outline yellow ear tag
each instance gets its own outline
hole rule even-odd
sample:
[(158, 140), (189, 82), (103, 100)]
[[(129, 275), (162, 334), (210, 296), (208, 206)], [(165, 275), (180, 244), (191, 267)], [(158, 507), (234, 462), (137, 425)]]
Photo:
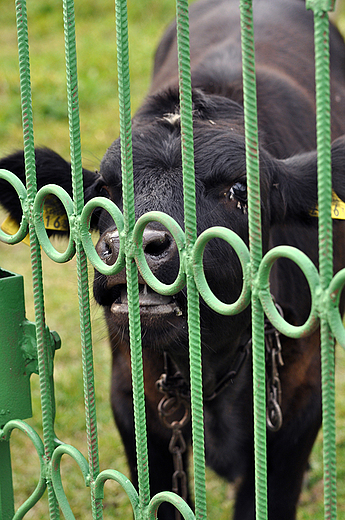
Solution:
[[(59, 232), (64, 232), (69, 230), (68, 219), (66, 213), (61, 213), (62, 207), (58, 200), (54, 197), (48, 196), (45, 201), (43, 213), (43, 218), (44, 224), (46, 229), (53, 230)], [(18, 231), (19, 227), (18, 223), (9, 215), (2, 224), (1, 229), (6, 233), (10, 235), (14, 234)], [(30, 246), (29, 233), (22, 241), (24, 243)]]
[(45, 200), (43, 215), (44, 224), (46, 229), (58, 231), (68, 231), (69, 227), (67, 214), (64, 211), (62, 214), (63, 207), (59, 200), (52, 196), (48, 196)]
[[(332, 191), (332, 200), (331, 209), (332, 219), (336, 219), (345, 220), (345, 203), (338, 197), (334, 191)], [(316, 209), (310, 211), (310, 215), (314, 217), (318, 217), (319, 215), (318, 207), (314, 208)]]
[[(10, 216), (8, 216), (2, 224), (1, 226), (1, 230), (10, 235), (14, 235), (19, 229), (19, 226), (17, 222)], [(25, 238), (21, 241), (24, 243), (29, 246), (30, 246), (30, 242), (29, 235), (28, 233)]]

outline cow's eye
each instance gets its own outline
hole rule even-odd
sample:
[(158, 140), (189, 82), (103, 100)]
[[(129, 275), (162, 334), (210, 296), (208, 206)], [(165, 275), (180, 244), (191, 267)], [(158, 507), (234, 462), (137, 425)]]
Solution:
[(242, 210), (243, 214), (247, 212), (247, 187), (245, 183), (241, 182), (236, 182), (225, 194), (230, 201), (234, 201), (236, 202), (236, 206), (237, 208)]
[(99, 195), (103, 197), (105, 197), (109, 199), (111, 198), (110, 193), (110, 192), (107, 186), (103, 185), (99, 190)]
[(237, 182), (230, 188), (229, 193), (229, 198), (231, 199), (236, 198), (239, 202), (243, 203), (247, 203), (247, 188), (245, 184), (241, 182)]

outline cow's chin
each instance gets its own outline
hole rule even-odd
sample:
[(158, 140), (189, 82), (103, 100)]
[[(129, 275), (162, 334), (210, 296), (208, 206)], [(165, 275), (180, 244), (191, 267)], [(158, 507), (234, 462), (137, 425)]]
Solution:
[[(140, 313), (143, 318), (146, 315), (150, 316), (164, 317), (168, 315), (182, 316), (182, 311), (179, 307), (175, 299), (171, 296), (167, 296), (161, 295), (155, 292), (146, 285), (139, 284), (139, 297)], [(122, 284), (120, 297), (111, 305), (111, 312), (116, 316), (119, 314), (128, 314), (128, 305), (127, 286)]]
[[(139, 284), (139, 297), (140, 315), (142, 338), (142, 344), (144, 348), (151, 347), (164, 350), (177, 341), (181, 340), (185, 336), (186, 326), (186, 317), (183, 309), (183, 305), (178, 303), (178, 298), (174, 296), (166, 296), (156, 293), (145, 284)], [(124, 340), (129, 342), (128, 312), (129, 314), (127, 289), (126, 285), (121, 285), (120, 295), (111, 305), (107, 310), (106, 315), (107, 322), (113, 338), (118, 334)]]

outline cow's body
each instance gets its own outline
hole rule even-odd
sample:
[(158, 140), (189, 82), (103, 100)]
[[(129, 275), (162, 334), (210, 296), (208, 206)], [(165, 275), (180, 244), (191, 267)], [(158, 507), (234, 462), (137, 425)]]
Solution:
[[(277, 158), (284, 159), (315, 148), (316, 135), (313, 22), (312, 12), (306, 13), (304, 1), (254, 1), (258, 118), (261, 147)], [(308, 456), (321, 423), (320, 368), (319, 336), (317, 331), (310, 338), (295, 340), (282, 338), (284, 365), (281, 369), (283, 426), (278, 433), (268, 433), (268, 453), (269, 519), (293, 519)], [(207, 463), (219, 474), (231, 481), (240, 478), (234, 518), (244, 520), (254, 518), (254, 488), (251, 365), (249, 360), (239, 376), (217, 399), (205, 403), (205, 431)], [(243, 105), (239, 10), (237, 1), (207, 0), (192, 5), (190, 13), (192, 85), (206, 94), (222, 96)], [(146, 125), (156, 125), (157, 118), (176, 111), (172, 95), (166, 95), (165, 109), (160, 92), (174, 91), (178, 84), (176, 40), (176, 26), (174, 22), (166, 32), (157, 51), (151, 90), (158, 98), (146, 102), (134, 119), (134, 130), (145, 132)], [(203, 348), (205, 394), (211, 394), (226, 369), (231, 366), (235, 346), (240, 340), (232, 331), (241, 329), (245, 338), (245, 326), (231, 325), (231, 318), (215, 317), (202, 307), (202, 316), (208, 325), (203, 337)], [(299, 324), (306, 320), (310, 309), (309, 289), (301, 271), (288, 261), (280, 261), (272, 272), (271, 290), (289, 322)], [(206, 116), (213, 122), (199, 127), (195, 116), (196, 160), (197, 179), (199, 165), (203, 163), (202, 171), (212, 168), (213, 157), (223, 146), (226, 155), (226, 138), (230, 128), (243, 135), (241, 113), (225, 114), (231, 107), (224, 107), (221, 100), (206, 96), (205, 106), (212, 99), (220, 121), (211, 113)], [(149, 413), (149, 452), (161, 462), (151, 469), (153, 491), (170, 484), (170, 477), (173, 471), (167, 449), (170, 432), (161, 429), (156, 413), (156, 404), (161, 397), (154, 392), (153, 384), (161, 369), (157, 364), (157, 355), (146, 349), (146, 382), (150, 386)], [(333, 27), (331, 36), (332, 139), (342, 135), (345, 130), (345, 57), (343, 41)], [(293, 245), (302, 250), (317, 264), (317, 227), (294, 221), (283, 225), (275, 224), (265, 237), (271, 247), (281, 244)], [(123, 391), (123, 366), (116, 360), (114, 367), (112, 403), (116, 419), (132, 457), (134, 448), (128, 445), (128, 425), (123, 424), (123, 413), (117, 407), (118, 390)], [(177, 353), (176, 340), (163, 346), (158, 339), (154, 347), (167, 349), (187, 379), (187, 340), (184, 334), (181, 349)], [(143, 209), (137, 204), (138, 215), (152, 208), (170, 212), (175, 217), (182, 214), (181, 206), (174, 212), (173, 205), (149, 196), (153, 184), (148, 183)], [(198, 210), (199, 233), (208, 225), (217, 224), (229, 225), (218, 216), (207, 219), (199, 205)], [(342, 267), (345, 261), (343, 240), (335, 240), (336, 271)], [(130, 403), (129, 372), (125, 390)], [(337, 222), (334, 233), (343, 233), (343, 226)], [(123, 356), (114, 344), (114, 357)], [(106, 172), (108, 156), (102, 161)], [(296, 193), (296, 204), (300, 194)], [(279, 214), (274, 217), (279, 222)]]
[[(263, 235), (263, 251), (280, 244), (291, 244), (302, 250), (318, 265), (317, 221), (308, 215), (316, 203), (315, 109), (314, 77), (313, 20), (301, 0), (257, 0), (254, 5), (257, 71), (257, 97), (259, 126)], [(248, 223), (245, 198), (238, 195), (245, 187), (245, 172), (239, 11), (237, 0), (203, 0), (191, 6), (190, 15), (198, 233), (215, 224), (231, 228), (248, 243)], [(237, 378), (212, 400), (208, 400), (224, 375), (230, 370), (239, 348), (249, 338), (251, 329), (250, 308), (235, 317), (218, 316), (201, 301), (201, 313), (205, 407), (206, 462), (220, 475), (238, 484), (235, 512), (235, 520), (254, 520), (254, 482), (251, 360), (249, 356)], [(277, 433), (268, 432), (268, 466), (269, 520), (293, 520), (308, 458), (321, 423), (320, 354), (319, 334), (316, 330), (309, 338), (295, 340), (281, 337), (284, 364), (281, 368), (283, 426)], [(133, 151), (137, 217), (150, 210), (159, 210), (170, 214), (183, 226), (180, 135), (175, 25), (171, 25), (163, 38), (156, 55), (151, 94), (133, 119)], [(141, 310), (151, 489), (152, 494), (171, 488), (173, 464), (168, 448), (171, 432), (160, 423), (156, 407), (161, 397), (154, 384), (163, 370), (163, 351), (167, 352), (187, 381), (189, 376), (186, 297), (183, 291), (162, 305), (141, 295)], [(137, 481), (124, 272), (109, 278), (95, 273), (94, 297), (104, 307), (113, 356), (111, 401), (115, 419), (124, 442), (133, 480)], [(270, 290), (282, 308), (286, 319), (293, 324), (303, 323), (309, 314), (310, 300), (308, 286), (300, 270), (289, 261), (280, 260), (273, 269)], [(221, 300), (232, 303), (238, 296), (242, 285), (242, 272), (235, 253), (219, 242), (205, 252), (204, 266), (210, 286)], [(150, 267), (163, 282), (172, 283), (178, 269), (177, 250), (169, 234), (155, 223), (144, 236), (144, 248)], [(345, 133), (345, 50), (340, 34), (331, 28), (332, 140)], [(121, 208), (120, 148), (118, 139), (110, 147), (101, 164), (101, 176), (85, 171), (86, 200), (98, 194), (102, 186), (106, 185), (110, 198)], [(104, 214), (97, 223), (101, 233), (97, 251), (106, 263), (113, 263), (117, 253), (117, 235), (109, 218)], [(344, 141), (340, 138), (332, 148), (334, 188), (343, 199), (345, 194), (342, 166), (344, 159)], [(345, 264), (343, 223), (335, 222), (335, 272)], [(39, 183), (60, 182), (70, 191), (65, 179), (51, 179), (53, 169), (38, 166)], [(21, 174), (18, 155), (0, 162), (0, 166)], [(160, 520), (174, 519), (174, 511), (164, 504), (159, 511)], [(18, 219), (19, 213), (11, 198), (0, 200)], [(184, 433), (187, 440), (191, 436), (187, 426)]]

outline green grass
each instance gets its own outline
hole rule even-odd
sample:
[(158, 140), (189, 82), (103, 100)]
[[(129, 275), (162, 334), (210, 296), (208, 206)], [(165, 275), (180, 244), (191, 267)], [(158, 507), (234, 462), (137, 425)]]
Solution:
[[(75, 4), (79, 79), (80, 114), (83, 156), (86, 167), (97, 167), (106, 149), (118, 134), (119, 128), (117, 97), (117, 80), (114, 2), (98, 0), (83, 1), (77, 0)], [(65, 156), (69, 154), (69, 142), (67, 116), (62, 7), (54, 0), (28, 4), (29, 35), (31, 62), (31, 72), (35, 129), (35, 140), (37, 145), (49, 145)], [(168, 0), (143, 0), (139, 2), (129, 2), (130, 24), (129, 28), (133, 111), (137, 109), (148, 88), (154, 50), (165, 27), (174, 15), (174, 3)], [(19, 84), (14, 3), (1, 1), (0, 42), (1, 53), (0, 102), (0, 156), (20, 146), (22, 142)]]
[[(85, 167), (96, 169), (106, 149), (119, 132), (119, 125), (117, 101), (116, 50), (114, 23), (114, 3), (103, 0), (76, 0), (77, 36), (82, 153)], [(87, 457), (84, 410), (75, 259), (65, 265), (55, 264), (43, 255), (43, 265), (47, 322), (50, 329), (58, 331), (62, 339), (62, 348), (56, 353), (54, 374), (57, 406), (56, 431), (60, 439), (76, 447)], [(53, 0), (28, 3), (29, 33), (31, 52), (33, 99), (36, 145), (48, 145), (67, 158), (69, 154), (69, 142), (67, 117), (62, 12), (60, 3)], [(132, 110), (136, 110), (144, 97), (149, 85), (154, 50), (167, 24), (174, 16), (175, 7), (173, 0), (129, 0), (130, 51), (132, 88)], [(14, 3), (1, 1), (0, 25), (0, 157), (22, 147), (19, 83)], [(109, 403), (110, 353), (105, 325), (100, 309), (94, 303), (91, 310), (93, 326), (95, 375), (100, 461), (101, 469), (114, 468), (128, 475), (125, 457), (119, 436), (114, 426)], [(36, 486), (38, 471), (37, 457), (30, 442), (19, 432), (14, 432), (12, 444), (16, 506), (24, 501)], [(339, 347), (337, 365), (337, 393), (338, 507), (339, 518), (345, 517), (345, 404), (345, 354)], [(322, 461), (322, 433), (311, 458), (311, 470), (301, 498), (298, 520), (321, 520), (323, 516)], [(29, 249), (25, 245), (9, 246), (0, 243), (0, 267), (24, 274), (27, 318), (34, 321)], [(91, 518), (89, 495), (76, 464), (66, 457), (62, 464), (64, 485), (76, 519)], [(223, 520), (228, 519), (233, 505), (233, 488), (209, 471), (207, 477), (208, 515), (210, 519)], [(104, 505), (105, 518), (132, 519), (128, 498), (119, 486), (109, 482), (106, 486)], [(33, 375), (32, 381), (33, 418), (28, 421), (42, 437), (38, 376)], [(40, 520), (49, 518), (46, 495), (25, 518)]]

